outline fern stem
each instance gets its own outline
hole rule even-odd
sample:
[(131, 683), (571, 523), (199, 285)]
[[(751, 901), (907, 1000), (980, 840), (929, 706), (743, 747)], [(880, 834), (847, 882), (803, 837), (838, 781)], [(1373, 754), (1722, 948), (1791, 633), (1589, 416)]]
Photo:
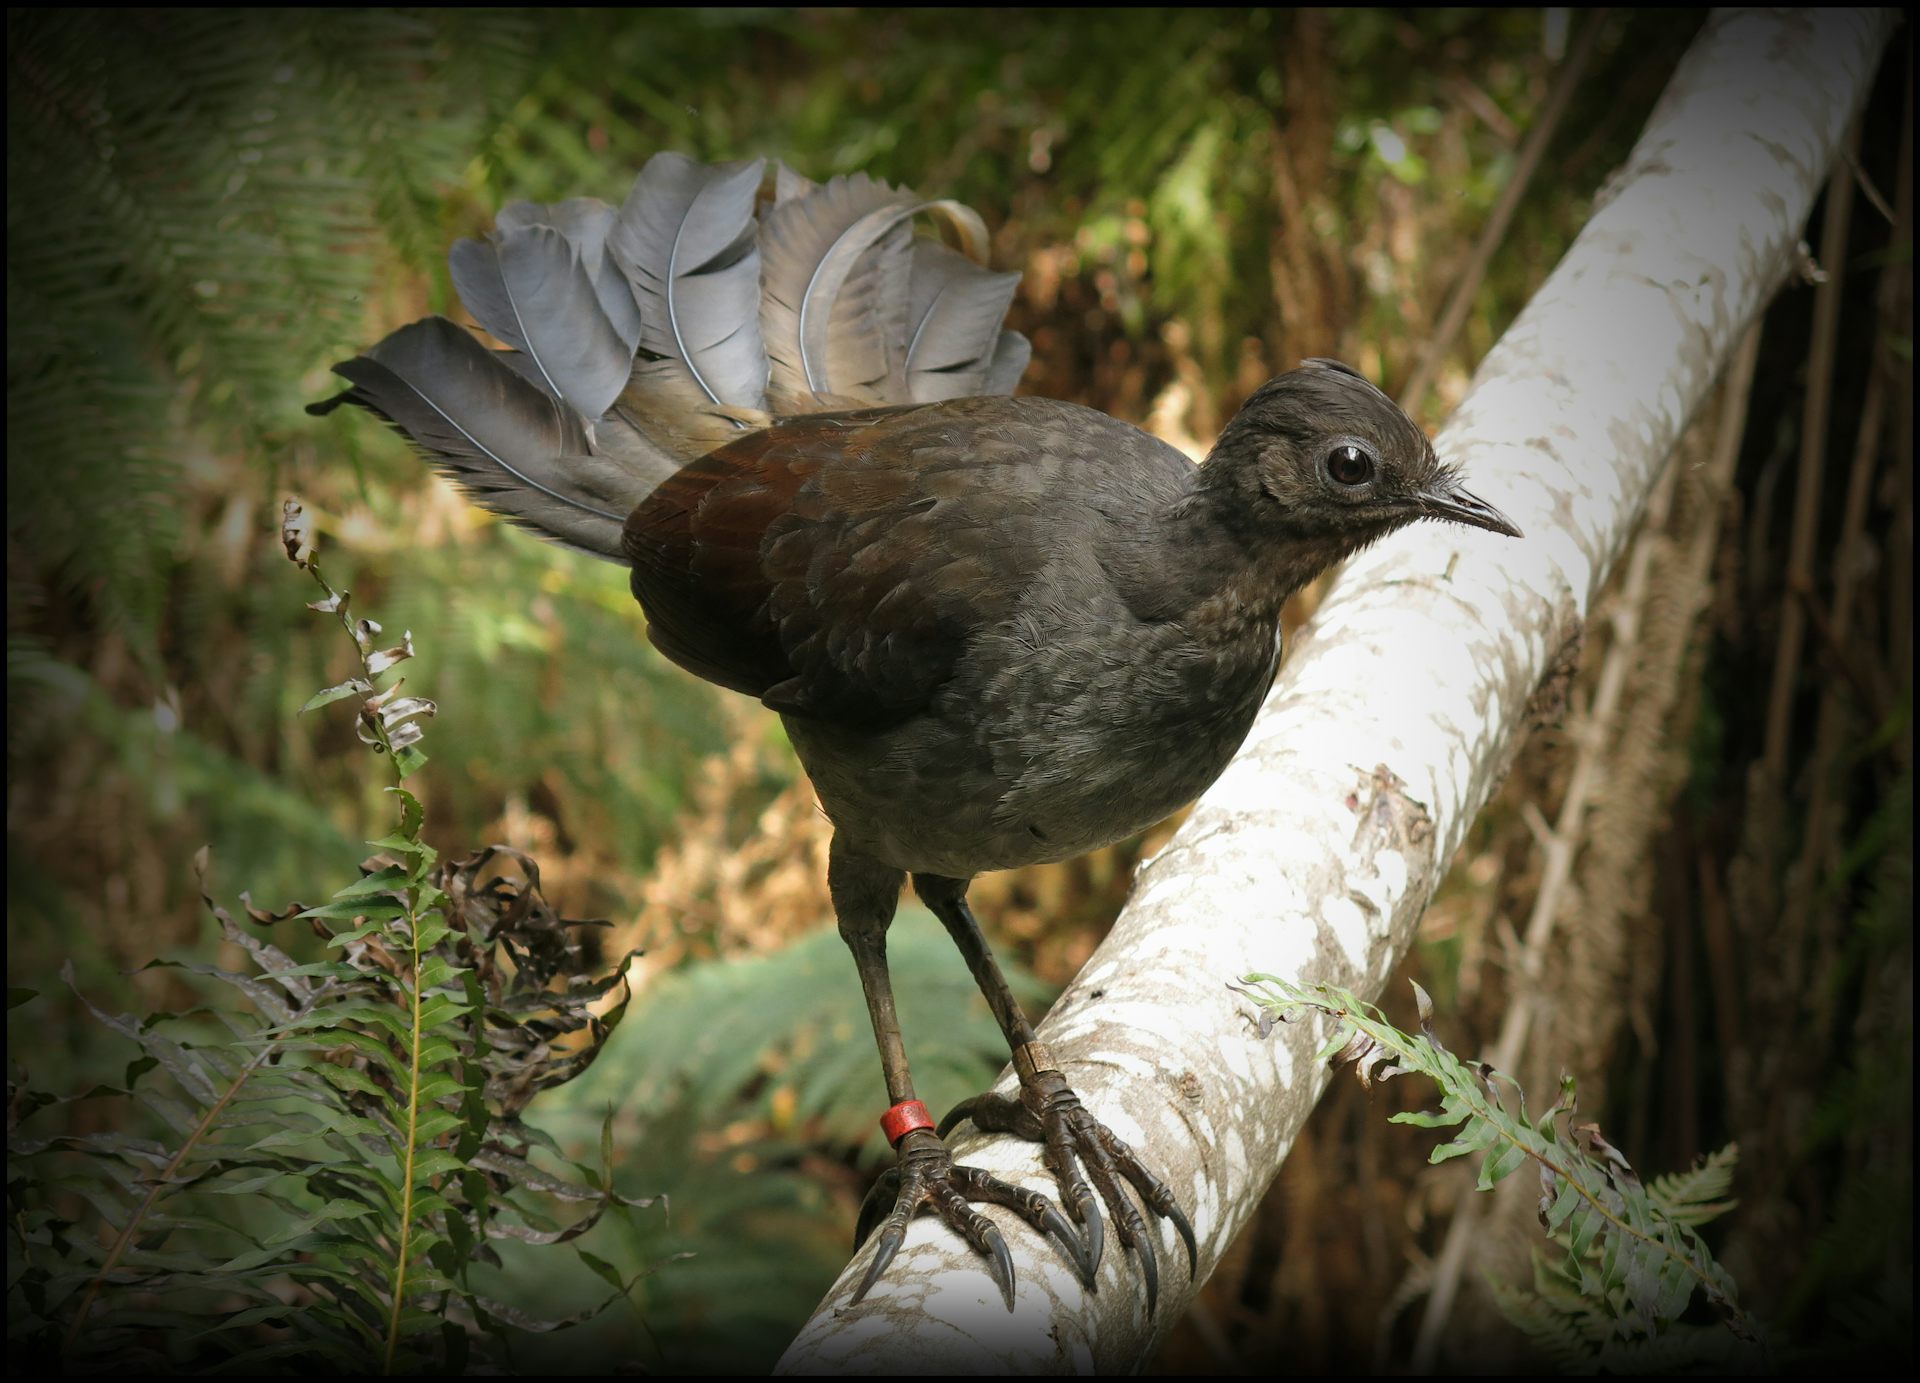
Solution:
[(1639, 1230), (1615, 1214), (1579, 1179), (1535, 1144), (1547, 1141), (1522, 1122), (1517, 1124), (1493, 1094), (1476, 1083), (1449, 1083), (1435, 1062), (1433, 1038), (1417, 1039), (1381, 1019), (1373, 1018), (1370, 1008), (1346, 993), (1319, 985), (1324, 997), (1315, 998), (1303, 989), (1271, 976), (1251, 976), (1280, 988), (1285, 1001), (1316, 1009), (1353, 1031), (1357, 1031), (1435, 1081), (1470, 1110), (1468, 1117), (1491, 1129), (1498, 1137), (1572, 1186), (1614, 1230), (1659, 1250), (1662, 1255), (1682, 1265), (1742, 1332), (1748, 1329), (1746, 1314), (1730, 1299), (1690, 1254), (1682, 1253), (1663, 1240)]
[(415, 1184), (414, 1170), (417, 1154), (422, 1035), (421, 1030), (422, 996), (417, 889), (409, 888), (408, 918), (411, 963), (410, 992), (411, 1009), (410, 1054), (407, 1125), (402, 1164), (402, 1199), (396, 1259), (382, 1373), (391, 1376), (397, 1350), (411, 1248), (413, 1204)]
[[(1480, 1106), (1474, 1115), (1492, 1129), (1500, 1138), (1546, 1168), (1575, 1189), (1613, 1228), (1660, 1250), (1662, 1254), (1682, 1264), (1706, 1290), (1711, 1301), (1724, 1299), (1720, 1290), (1690, 1256), (1679, 1253), (1661, 1239), (1649, 1236), (1612, 1213), (1597, 1196), (1565, 1167), (1513, 1131), (1506, 1110), (1490, 1097), (1481, 1097), (1476, 1089), (1468, 1103)], [(1418, 1043), (1401, 1040), (1405, 1035), (1388, 1023), (1375, 1021), (1354, 1010), (1341, 1015), (1379, 1044), (1423, 1068), (1426, 1064)]]
[[(406, 1131), (401, 1158), (401, 1202), (382, 1368), (383, 1377), (392, 1375), (399, 1344), (412, 1246), (423, 1040), (421, 1022), (424, 1003), (421, 979), (420, 917), (421, 891), (417, 881), (407, 887), (406, 924), (408, 929), (410, 1025)], [(368, 643), (345, 604), (345, 596), (327, 581), (311, 551), (296, 559), (326, 594), (326, 600), (314, 608), (333, 614), (358, 648), (367, 685), (377, 684), (380, 675), (371, 663)], [(363, 712), (362, 719), (375, 737), (375, 747), (393, 768), (396, 786), (403, 786), (405, 775), (383, 719)]]
[(88, 1283), (80, 1304), (63, 1337), (63, 1354), (70, 1355), (76, 1347), (81, 1330), (106, 1279), (117, 1267), (139, 1227), (170, 1183), (174, 1175), (252, 1074), (274, 1051), (272, 1044), (262, 1048), (238, 1073), (226, 1092), (205, 1112), (169, 1163), (154, 1180), (146, 1196), (122, 1229), (98, 1271)]
[[(1584, 1185), (1554, 1160), (1501, 1129), (1497, 1129), (1504, 1138), (1573, 1187), (1616, 1230), (1657, 1248), (1669, 1258), (1680, 1263), (1696, 1278), (1707, 1293), (1709, 1300), (1720, 1303), (1725, 1301), (1724, 1293), (1698, 1265), (1691, 1256), (1679, 1253), (1664, 1241), (1646, 1234), (1615, 1215)], [(1744, 1319), (1744, 1314), (1727, 1302), (1733, 1314)]]

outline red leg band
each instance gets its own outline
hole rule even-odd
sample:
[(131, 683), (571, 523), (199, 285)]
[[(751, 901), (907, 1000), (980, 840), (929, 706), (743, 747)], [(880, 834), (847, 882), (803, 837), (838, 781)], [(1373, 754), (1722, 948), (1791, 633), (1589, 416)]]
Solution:
[(894, 1105), (881, 1116), (879, 1122), (891, 1145), (897, 1145), (907, 1134), (922, 1129), (930, 1129), (936, 1127), (925, 1105), (917, 1100), (907, 1100)]

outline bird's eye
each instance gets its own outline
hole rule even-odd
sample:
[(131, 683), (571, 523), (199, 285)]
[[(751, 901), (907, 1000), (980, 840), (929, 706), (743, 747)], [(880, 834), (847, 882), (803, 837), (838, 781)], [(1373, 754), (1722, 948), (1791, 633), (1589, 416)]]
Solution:
[(1355, 443), (1347, 442), (1334, 446), (1325, 457), (1325, 469), (1330, 479), (1340, 486), (1351, 488), (1363, 486), (1373, 479), (1375, 472), (1375, 459), (1367, 449)]

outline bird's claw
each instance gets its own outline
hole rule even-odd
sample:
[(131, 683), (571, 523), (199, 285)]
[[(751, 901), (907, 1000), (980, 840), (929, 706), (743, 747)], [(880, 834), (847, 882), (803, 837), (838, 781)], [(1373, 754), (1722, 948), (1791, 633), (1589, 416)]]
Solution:
[(1148, 1210), (1171, 1223), (1186, 1248), (1190, 1281), (1197, 1273), (1197, 1244), (1190, 1220), (1180, 1208), (1170, 1189), (1139, 1160), (1129, 1147), (1087, 1111), (1058, 1071), (1040, 1071), (1023, 1084), (1018, 1100), (995, 1094), (975, 1096), (955, 1107), (939, 1125), (942, 1136), (964, 1118), (986, 1131), (1007, 1133), (1045, 1145), (1044, 1161), (1060, 1186), (1065, 1205), (1085, 1230), (1084, 1275), (1090, 1282), (1102, 1258), (1104, 1235), (1100, 1203), (1105, 1203), (1122, 1246), (1139, 1259), (1151, 1315), (1157, 1304), (1159, 1274), (1155, 1239), (1141, 1213), (1121, 1187), (1130, 1184)]
[[(1032, 1227), (1056, 1241), (1072, 1260), (1083, 1281), (1091, 1285), (1094, 1268), (1085, 1247), (1060, 1211), (1041, 1193), (1007, 1183), (978, 1168), (955, 1165), (937, 1135), (921, 1129), (907, 1135), (900, 1143), (899, 1163), (880, 1178), (863, 1205), (856, 1233), (856, 1249), (878, 1228), (880, 1237), (875, 1253), (850, 1300), (857, 1305), (885, 1271), (903, 1244), (909, 1222), (923, 1209), (930, 1209), (988, 1260), (987, 1267), (1010, 1312), (1013, 1308), (1016, 1280), (1011, 1253), (999, 1228), (970, 1204), (976, 1202), (1013, 1210)], [(895, 1197), (890, 1211), (880, 1213), (889, 1192)]]

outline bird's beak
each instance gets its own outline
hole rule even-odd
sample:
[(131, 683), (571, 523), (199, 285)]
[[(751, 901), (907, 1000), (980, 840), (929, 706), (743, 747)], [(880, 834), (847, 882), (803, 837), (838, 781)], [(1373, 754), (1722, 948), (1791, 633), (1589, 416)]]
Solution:
[(1450, 482), (1441, 481), (1418, 495), (1416, 501), (1423, 515), (1485, 529), (1516, 538), (1523, 537), (1521, 530), (1501, 512), (1464, 489)]

